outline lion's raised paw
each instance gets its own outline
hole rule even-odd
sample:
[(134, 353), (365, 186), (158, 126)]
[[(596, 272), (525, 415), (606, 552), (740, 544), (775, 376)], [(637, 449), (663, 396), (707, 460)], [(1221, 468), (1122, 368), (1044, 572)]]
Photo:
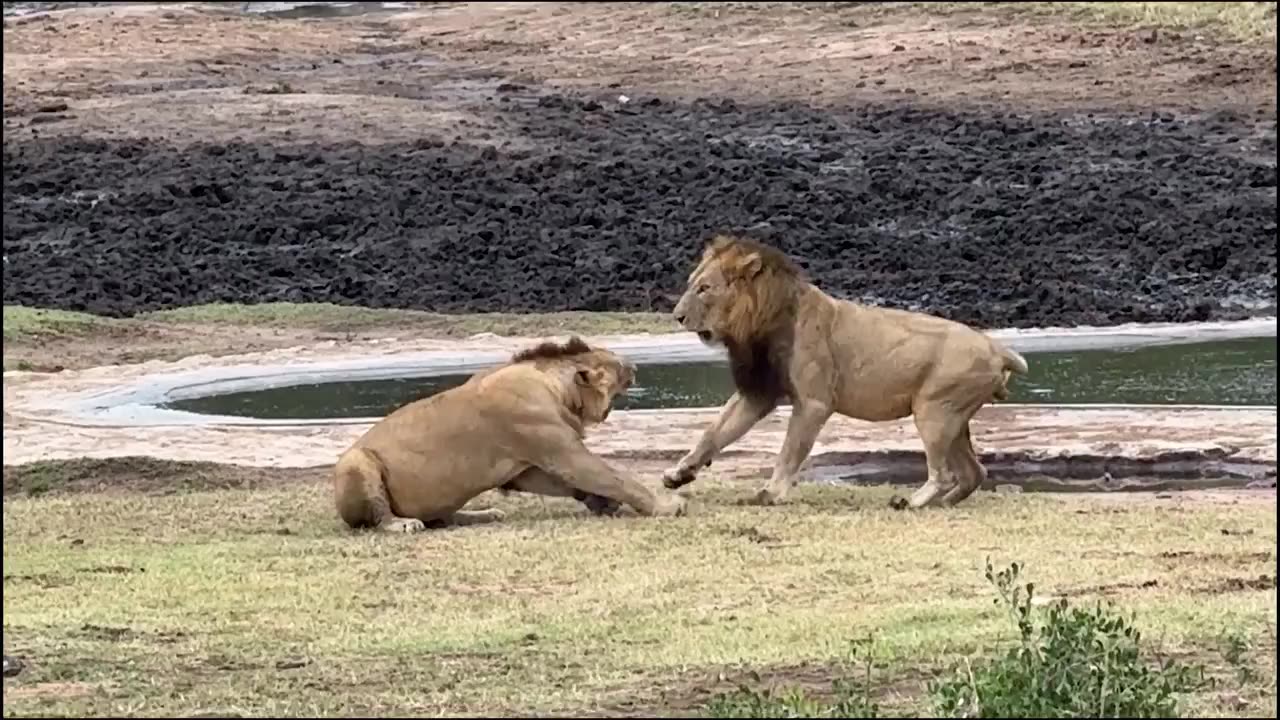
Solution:
[(664, 487), (670, 490), (675, 490), (693, 481), (696, 477), (696, 471), (691, 468), (676, 467), (664, 471), (662, 475), (662, 482)]

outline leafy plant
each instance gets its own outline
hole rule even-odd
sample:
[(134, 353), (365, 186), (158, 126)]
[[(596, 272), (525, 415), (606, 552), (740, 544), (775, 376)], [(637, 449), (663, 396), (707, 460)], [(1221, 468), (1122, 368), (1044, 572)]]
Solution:
[(974, 667), (967, 659), (955, 666), (947, 679), (931, 684), (930, 690), (941, 714), (953, 717), (1175, 717), (1178, 695), (1204, 685), (1204, 668), (1182, 666), (1170, 661), (1158, 664), (1149, 660), (1141, 642), (1141, 634), (1128, 619), (1099, 604), (1092, 609), (1070, 608), (1065, 598), (1054, 601), (1041, 613), (1034, 608), (1034, 583), (1018, 584), (1021, 568), (1016, 562), (1007, 569), (995, 572), (988, 560), (985, 575), (997, 591), (996, 603), (1005, 605), (1018, 629), (1020, 643), (1003, 657)]

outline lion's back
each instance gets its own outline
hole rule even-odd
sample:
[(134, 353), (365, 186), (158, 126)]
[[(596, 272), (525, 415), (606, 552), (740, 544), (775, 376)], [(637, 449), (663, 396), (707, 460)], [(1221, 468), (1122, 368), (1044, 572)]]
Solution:
[(447, 450), (454, 454), (494, 443), (503, 432), (510, 427), (517, 414), (528, 414), (531, 409), (554, 401), (556, 396), (547, 389), (546, 378), (532, 367), (512, 365), (478, 373), (462, 384), (428, 397), (421, 398), (401, 406), (376, 424), (358, 441), (359, 445), (376, 449), (380, 446), (410, 447), (426, 451)]

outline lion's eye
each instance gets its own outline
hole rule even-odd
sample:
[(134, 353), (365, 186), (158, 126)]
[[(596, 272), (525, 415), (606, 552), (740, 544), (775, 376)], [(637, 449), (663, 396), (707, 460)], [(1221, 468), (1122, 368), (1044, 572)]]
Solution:
[(711, 288), (707, 283), (702, 283), (704, 284), (699, 285), (696, 292), (701, 295)]

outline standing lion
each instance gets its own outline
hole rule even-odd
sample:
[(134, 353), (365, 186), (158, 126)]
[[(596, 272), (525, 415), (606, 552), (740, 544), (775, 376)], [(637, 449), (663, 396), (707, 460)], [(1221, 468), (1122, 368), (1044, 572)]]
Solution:
[(928, 470), (927, 481), (909, 498), (912, 509), (928, 505), (940, 497), (949, 506), (964, 500), (985, 481), (986, 471), (977, 459), (970, 437), (969, 421), (983, 404), (1007, 398), (1006, 384), (1011, 373), (1026, 374), (1028, 367), (1022, 356), (983, 333), (959, 323), (916, 312), (879, 308), (836, 299), (805, 280), (800, 270), (780, 251), (748, 239), (719, 234), (708, 243), (673, 314), (678, 322), (708, 344), (721, 344), (727, 348), (736, 391), (693, 449), (662, 477), (669, 490), (691, 483), (716, 454), (734, 442), (787, 398), (793, 409), (772, 476), (756, 496), (756, 503), (773, 504), (784, 500), (823, 425), (834, 412), (865, 421), (886, 421), (912, 416), (925, 448)]
[(352, 528), (370, 527), (393, 532), (418, 532), (428, 523), (464, 525), (500, 520), (504, 515), (497, 509), (470, 511), (460, 509), (470, 500), (486, 490), (519, 491), (578, 499), (598, 514), (613, 512), (623, 502), (644, 516), (682, 515), (686, 501), (677, 494), (649, 488), (590, 452), (583, 442), (585, 427), (606, 420), (614, 398), (632, 384), (636, 368), (608, 350), (592, 348), (575, 336), (564, 344), (546, 342), (516, 354), (508, 364), (473, 375), (465, 384), (403, 406), (373, 426), (338, 459), (334, 475), (336, 507), (341, 518)]

